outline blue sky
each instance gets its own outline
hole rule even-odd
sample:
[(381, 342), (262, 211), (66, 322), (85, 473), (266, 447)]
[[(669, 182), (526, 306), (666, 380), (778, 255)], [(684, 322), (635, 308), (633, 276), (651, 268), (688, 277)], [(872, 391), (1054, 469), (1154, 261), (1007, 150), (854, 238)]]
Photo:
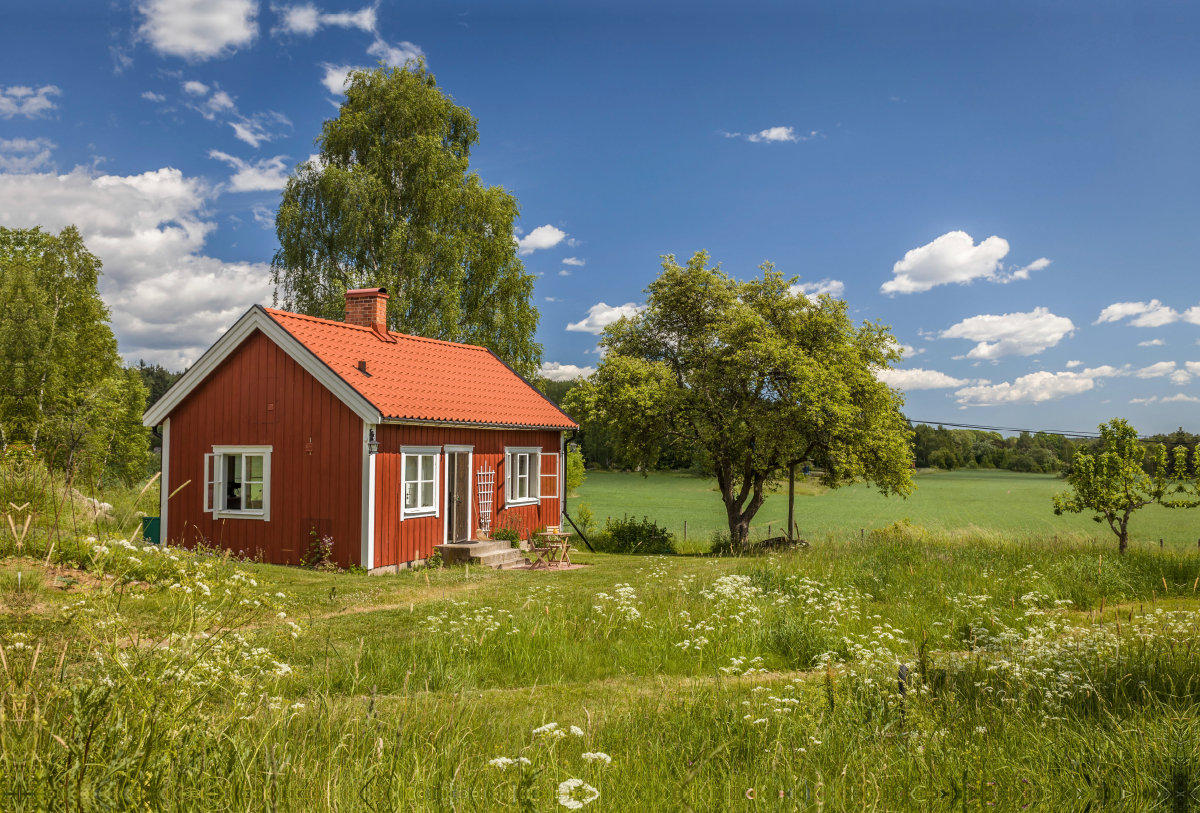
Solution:
[(445, 90), (479, 117), (481, 139), (471, 161), (485, 182), (511, 189), (522, 205), (527, 268), (535, 274), (547, 371), (560, 377), (595, 365), (596, 329), (640, 304), (662, 254), (707, 250), (733, 276), (748, 277), (763, 260), (847, 301), (854, 316), (890, 324), (911, 355), (886, 380), (906, 390), (909, 416), (922, 419), (1078, 431), (1120, 414), (1146, 432), (1200, 425), (1200, 290), (1195, 274), (1200, 235), (1200, 6), (1176, 3), (881, 3), (763, 4), (530, 2), (514, 3), (271, 3), (254, 0), (145, 0), (109, 3), (45, 1), (8, 8), (0, 35), (0, 224), (13, 226), (77, 224), (107, 269), (102, 286), (124, 354), (178, 367), (195, 358), (252, 303), (271, 301), (267, 265), (276, 247), (271, 221), (287, 171), (310, 155), (322, 121), (335, 114), (343, 70), (423, 54)]

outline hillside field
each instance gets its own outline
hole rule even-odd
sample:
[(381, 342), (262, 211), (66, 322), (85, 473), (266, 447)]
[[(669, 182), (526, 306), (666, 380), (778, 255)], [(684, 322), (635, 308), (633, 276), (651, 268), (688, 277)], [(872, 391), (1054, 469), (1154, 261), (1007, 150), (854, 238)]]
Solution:
[[(843, 536), (878, 528), (904, 518), (928, 529), (952, 531), (972, 526), (1012, 534), (1053, 535), (1057, 533), (1083, 533), (1116, 543), (1107, 525), (1094, 523), (1089, 514), (1054, 516), (1051, 496), (1069, 488), (1058, 476), (985, 470), (963, 470), (954, 472), (922, 471), (915, 479), (916, 491), (906, 499), (883, 497), (867, 483), (826, 491), (798, 481), (795, 516), (803, 537)], [(589, 503), (600, 526), (608, 516), (643, 515), (666, 526), (681, 539), (687, 521), (687, 551), (705, 551), (714, 531), (727, 531), (724, 508), (715, 481), (677, 473), (642, 474), (590, 471), (578, 495), (567, 506)], [(1164, 509), (1156, 505), (1138, 512), (1130, 522), (1133, 546), (1157, 546), (1161, 537), (1167, 547), (1196, 549), (1200, 533), (1200, 510)], [(784, 531), (787, 514), (787, 484), (768, 498), (753, 523), (753, 537)]]

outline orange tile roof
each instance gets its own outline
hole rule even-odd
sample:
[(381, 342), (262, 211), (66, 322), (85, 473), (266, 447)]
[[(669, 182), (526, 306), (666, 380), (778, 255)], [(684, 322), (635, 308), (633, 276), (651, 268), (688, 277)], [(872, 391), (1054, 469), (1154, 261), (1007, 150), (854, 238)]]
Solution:
[[(395, 333), (390, 334), (395, 342), (384, 341), (370, 328), (298, 314), (265, 307), (267, 314), (381, 411), (385, 419), (458, 422), (529, 427), (578, 428), (574, 421), (486, 348)], [(367, 376), (358, 369), (359, 361), (367, 361)]]

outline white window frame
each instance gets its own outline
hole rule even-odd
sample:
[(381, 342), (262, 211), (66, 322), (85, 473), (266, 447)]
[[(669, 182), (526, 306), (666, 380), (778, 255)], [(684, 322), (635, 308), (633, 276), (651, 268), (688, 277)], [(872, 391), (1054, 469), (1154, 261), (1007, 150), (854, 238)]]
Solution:
[[(204, 454), (203, 498), (205, 511), (212, 514), (215, 519), (251, 519), (270, 522), (271, 460), (273, 446), (212, 446), (212, 454)], [(215, 464), (229, 454), (243, 456), (243, 473), (245, 469), (244, 456), (263, 456), (263, 507), (259, 509), (247, 509), (229, 510), (224, 507), (224, 466)], [(214, 499), (210, 500), (209, 493), (210, 483), (213, 487), (213, 495)]]
[[(442, 448), (437, 446), (427, 447), (420, 447), (410, 446), (401, 448), (401, 481), (400, 496), (401, 520), (418, 517), (440, 516), (440, 499), (442, 491), (439, 480), (439, 469), (441, 465)], [(409, 509), (405, 507), (405, 494), (407, 466), (407, 458), (411, 456), (421, 457), (427, 455), (433, 457), (433, 470), (431, 474), (433, 489), (432, 506), (415, 509)], [(420, 471), (420, 463), (418, 460), (418, 476), (424, 473)], [(418, 479), (418, 483), (427, 481), (427, 479)]]
[[(538, 473), (538, 501), (549, 500), (561, 500), (563, 485), (563, 470), (565, 466), (565, 456), (556, 453), (539, 450)], [(542, 457), (556, 458), (556, 473), (552, 475), (543, 473), (541, 462)], [(547, 478), (554, 478), (556, 495), (542, 495), (541, 481)]]
[[(505, 507), (512, 506), (535, 505), (540, 502), (540, 461), (541, 447), (505, 447), (505, 469), (504, 473)], [(520, 455), (526, 455), (530, 462), (530, 468), (526, 475), (529, 483), (526, 498), (516, 498), (512, 492), (512, 469), (516, 464), (516, 458)]]

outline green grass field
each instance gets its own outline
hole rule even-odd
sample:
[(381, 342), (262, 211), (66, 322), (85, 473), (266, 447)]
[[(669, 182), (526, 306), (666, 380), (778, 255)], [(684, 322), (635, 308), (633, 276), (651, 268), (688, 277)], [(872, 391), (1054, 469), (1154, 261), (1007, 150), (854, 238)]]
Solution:
[[(1107, 524), (1096, 524), (1087, 514), (1054, 516), (1051, 499), (1054, 494), (1068, 489), (1065, 482), (1053, 475), (1025, 474), (1002, 471), (966, 470), (954, 472), (923, 472), (915, 478), (916, 491), (906, 499), (883, 497), (868, 484), (858, 484), (813, 495), (814, 488), (797, 489), (810, 493), (796, 496), (796, 519), (803, 537), (846, 536), (884, 526), (904, 517), (930, 530), (953, 531), (973, 527), (1013, 535), (1086, 534), (1116, 544)], [(590, 472), (573, 503), (588, 502), (600, 526), (608, 516), (644, 515), (666, 526), (682, 540), (686, 520), (688, 541), (685, 551), (705, 551), (714, 531), (728, 531), (724, 509), (715, 481), (674, 473), (653, 473), (646, 477), (636, 473)], [(1166, 509), (1154, 505), (1137, 513), (1130, 523), (1132, 545), (1157, 547), (1159, 538), (1174, 549), (1196, 549), (1200, 533), (1200, 510)], [(787, 515), (786, 483), (781, 492), (769, 496), (753, 522), (752, 537), (784, 531)]]

